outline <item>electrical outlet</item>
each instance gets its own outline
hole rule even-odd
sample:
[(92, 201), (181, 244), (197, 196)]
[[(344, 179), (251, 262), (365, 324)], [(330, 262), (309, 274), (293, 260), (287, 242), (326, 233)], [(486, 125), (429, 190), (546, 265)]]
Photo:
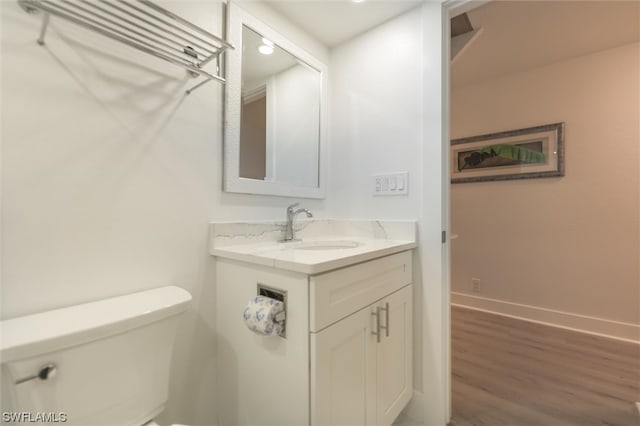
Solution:
[(472, 292), (478, 293), (481, 291), (480, 280), (479, 278), (472, 278), (471, 281), (471, 286)]

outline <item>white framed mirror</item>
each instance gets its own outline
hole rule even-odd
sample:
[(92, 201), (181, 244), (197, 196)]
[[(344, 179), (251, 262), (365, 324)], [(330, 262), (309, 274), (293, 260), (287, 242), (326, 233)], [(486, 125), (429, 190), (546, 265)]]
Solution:
[(237, 48), (227, 55), (224, 145), (224, 191), (229, 192), (311, 198), (324, 198), (325, 192), (326, 109), (327, 73), (326, 65), (266, 24), (232, 2), (228, 3), (228, 29), (227, 40)]

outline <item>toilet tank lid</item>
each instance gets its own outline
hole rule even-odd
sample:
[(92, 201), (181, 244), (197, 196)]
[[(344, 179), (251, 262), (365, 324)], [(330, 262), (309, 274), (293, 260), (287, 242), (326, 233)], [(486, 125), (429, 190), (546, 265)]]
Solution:
[(6, 320), (0, 322), (0, 360), (4, 363), (53, 351), (98, 339), (148, 324), (185, 311), (191, 299), (190, 293), (180, 287), (167, 286), (159, 288), (39, 313)]

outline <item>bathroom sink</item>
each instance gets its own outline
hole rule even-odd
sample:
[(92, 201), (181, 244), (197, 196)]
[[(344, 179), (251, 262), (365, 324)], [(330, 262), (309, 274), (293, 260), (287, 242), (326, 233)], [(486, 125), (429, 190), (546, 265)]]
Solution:
[(292, 247), (292, 249), (297, 250), (336, 250), (356, 248), (361, 245), (357, 242), (353, 241), (339, 241), (333, 240), (331, 241), (311, 241), (303, 242)]

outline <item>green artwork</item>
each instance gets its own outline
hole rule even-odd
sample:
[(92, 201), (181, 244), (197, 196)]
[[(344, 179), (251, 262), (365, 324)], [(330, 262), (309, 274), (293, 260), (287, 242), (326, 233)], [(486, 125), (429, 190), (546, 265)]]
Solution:
[(499, 144), (489, 145), (482, 148), (470, 151), (458, 152), (458, 171), (481, 168), (508, 166), (522, 164), (546, 164), (546, 157), (543, 151), (543, 140), (517, 144)]

